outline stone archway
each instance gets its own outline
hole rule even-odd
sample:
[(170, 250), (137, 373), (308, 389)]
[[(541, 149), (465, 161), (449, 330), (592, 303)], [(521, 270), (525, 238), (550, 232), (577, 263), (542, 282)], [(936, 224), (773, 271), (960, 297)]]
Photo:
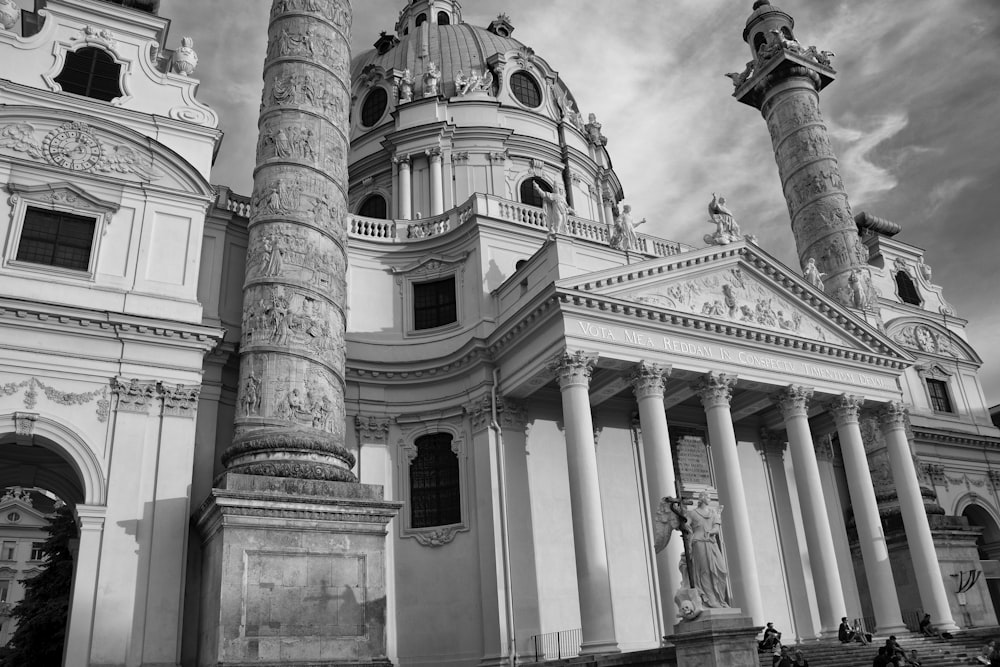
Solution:
[(53, 494), (72, 508), (79, 532), (74, 560), (73, 587), (71, 594), (64, 650), (64, 664), (69, 665), (88, 655), (96, 588), (97, 568), (104, 524), (106, 488), (100, 464), (84, 440), (70, 428), (54, 420), (35, 414), (16, 413), (0, 416), (0, 489), (16, 486), (28, 489), (40, 489)]
[(988, 509), (977, 503), (971, 503), (962, 510), (962, 516), (968, 520), (970, 525), (977, 526), (983, 528), (983, 532), (977, 541), (981, 565), (992, 600), (995, 613), (1000, 619), (1000, 524), (994, 516)]

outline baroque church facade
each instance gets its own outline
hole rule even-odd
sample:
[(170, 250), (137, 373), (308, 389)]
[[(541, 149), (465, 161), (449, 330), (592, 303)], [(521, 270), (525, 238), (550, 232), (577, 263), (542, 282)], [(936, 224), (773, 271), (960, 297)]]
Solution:
[[(370, 51), (346, 55), (352, 6), (342, 0), (276, 0), (272, 10), (253, 193), (235, 193), (211, 173), (222, 138), (219, 116), (197, 99), (197, 54), (187, 38), (171, 49), (156, 0), (37, 0), (34, 12), (0, 0), (0, 236), (0, 488), (44, 489), (73, 507), (80, 531), (66, 643), (65, 665), (375, 664), (472, 666), (534, 661), (557, 632), (584, 655), (653, 649), (673, 633), (684, 577), (682, 539), (666, 539), (664, 498), (682, 498), (691, 508), (702, 493), (720, 515), (729, 586), (718, 595), (761, 625), (770, 620), (798, 640), (831, 635), (844, 615), (880, 632), (900, 632), (926, 612), (942, 630), (996, 624), (1000, 600), (1000, 454), (978, 372), (982, 363), (921, 250), (903, 241), (899, 224), (851, 209), (819, 108), (820, 93), (836, 76), (828, 53), (798, 42), (792, 16), (763, 0), (754, 3), (743, 34), (752, 55), (744, 72), (732, 74), (735, 100), (759, 108), (772, 138), (801, 265), (790, 269), (743, 233), (722, 199), (710, 206), (717, 229), (700, 248), (636, 232), (600, 121), (582, 114), (555, 66), (515, 38), (510, 16), (480, 27), (464, 22), (458, 0), (410, 0)], [(334, 549), (320, 540), (332, 509), (306, 497), (318, 488), (356, 489)], [(360, 551), (359, 566), (324, 568), (323, 562)], [(270, 529), (268, 548), (232, 530)], [(319, 432), (336, 446), (309, 445)]]

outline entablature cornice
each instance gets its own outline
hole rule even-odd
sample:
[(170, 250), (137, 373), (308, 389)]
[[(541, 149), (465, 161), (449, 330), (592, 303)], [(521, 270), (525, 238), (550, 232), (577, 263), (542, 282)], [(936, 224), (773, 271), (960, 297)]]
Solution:
[(206, 353), (215, 348), (224, 337), (224, 330), (210, 327), (160, 319), (65, 307), (0, 297), (0, 324), (29, 329), (43, 329), (88, 336), (125, 338), (166, 345), (187, 347), (199, 349)]
[(492, 366), (492, 357), (484, 342), (480, 339), (471, 340), (458, 351), (435, 358), (429, 359), (424, 356), (417, 362), (393, 361), (380, 363), (369, 359), (361, 360), (348, 354), (345, 371), (346, 378), (350, 381), (368, 384), (388, 385), (415, 384), (425, 383), (431, 380), (445, 380), (468, 372), (469, 368), (479, 365)]
[(1000, 450), (1000, 437), (978, 435), (971, 433), (963, 433), (956, 431), (944, 431), (924, 428), (917, 426), (912, 426), (915, 441), (923, 441), (936, 444), (968, 448)]

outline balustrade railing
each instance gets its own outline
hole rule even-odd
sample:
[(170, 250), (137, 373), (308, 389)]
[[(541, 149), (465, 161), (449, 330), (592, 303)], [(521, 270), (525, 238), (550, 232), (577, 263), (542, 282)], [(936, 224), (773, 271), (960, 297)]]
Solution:
[(582, 641), (582, 629), (568, 630), (530, 636), (530, 641), (534, 651), (536, 661), (553, 660), (576, 657), (579, 655)]
[[(488, 195), (475, 195), (462, 205), (440, 216), (418, 220), (386, 220), (350, 216), (350, 237), (389, 243), (402, 243), (413, 242), (444, 234), (457, 228), (477, 216), (489, 217), (543, 230), (547, 228), (543, 209), (525, 204)], [(600, 222), (570, 216), (568, 227), (569, 235), (603, 244), (610, 244), (612, 234), (607, 225)], [(638, 235), (638, 245), (632, 252), (649, 256), (665, 257), (677, 254), (688, 247), (675, 242), (646, 235)]]

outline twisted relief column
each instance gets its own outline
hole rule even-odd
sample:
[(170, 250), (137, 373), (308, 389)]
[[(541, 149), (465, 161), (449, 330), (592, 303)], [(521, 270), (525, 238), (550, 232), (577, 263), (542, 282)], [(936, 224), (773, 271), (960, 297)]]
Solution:
[(724, 531), (732, 538), (726, 542), (726, 549), (734, 601), (758, 624), (764, 622), (764, 610), (760, 591), (759, 580), (750, 522), (730, 406), (733, 391), (737, 380), (736, 376), (712, 372), (704, 376), (697, 384), (697, 390), (706, 413), (711, 450), (720, 502), (724, 507)]
[(346, 267), (347, 111), (349, 100), (349, 35), (352, 11), (348, 0), (317, 0), (310, 2), (275, 2), (271, 11), (258, 142), (245, 281), (239, 392), (234, 442), (222, 458), (230, 473), (343, 481), (357, 481), (351, 470), (355, 459), (344, 447), (344, 352)]
[(847, 611), (835, 555), (835, 548), (822, 490), (822, 483), (807, 414), (808, 402), (814, 392), (810, 389), (798, 386), (789, 386), (777, 394), (776, 401), (784, 418), (798, 494), (820, 616), (822, 636), (832, 636), (837, 633), (840, 619)]
[[(637, 402), (642, 432), (643, 454), (650, 515), (655, 515), (663, 497), (677, 497), (669, 431), (663, 401), (666, 379), (672, 371), (670, 367), (644, 362), (633, 368), (630, 379)], [(673, 619), (677, 618), (674, 596), (681, 586), (679, 564), (683, 556), (683, 544), (678, 535), (664, 546), (657, 545), (656, 559), (661, 601), (666, 631), (668, 635), (673, 625)]]
[(894, 401), (887, 404), (879, 413), (898, 497), (903, 522), (923, 611), (930, 614), (936, 627), (943, 631), (951, 631), (959, 629), (952, 616), (946, 591), (921, 493), (920, 486), (905, 430), (908, 409), (900, 402)]
[(837, 427), (845, 470), (864, 566), (879, 634), (891, 634), (903, 632), (907, 629), (903, 623), (886, 542), (882, 526), (863, 439), (859, 424), (860, 409), (864, 402), (863, 398), (844, 394), (837, 398), (830, 408)]
[(604, 526), (593, 423), (590, 407), (589, 388), (592, 370), (598, 356), (578, 351), (574, 353), (567, 352), (549, 365), (556, 374), (561, 390), (567, 452), (567, 457), (582, 631), (581, 654), (592, 654), (617, 652)]

